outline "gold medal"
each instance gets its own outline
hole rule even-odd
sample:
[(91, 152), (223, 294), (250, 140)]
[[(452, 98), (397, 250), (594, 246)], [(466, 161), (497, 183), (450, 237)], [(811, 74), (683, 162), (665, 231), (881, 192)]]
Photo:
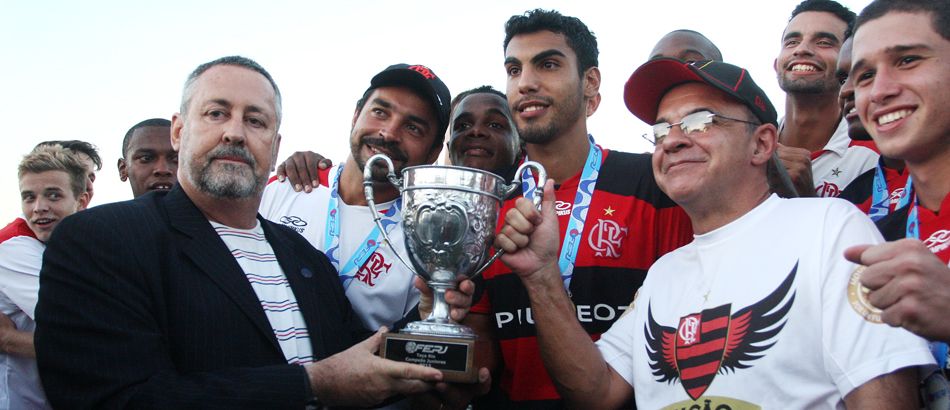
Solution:
[(859, 264), (851, 275), (848, 286), (848, 297), (850, 304), (855, 311), (867, 321), (875, 323), (882, 323), (881, 316), (882, 310), (874, 306), (869, 302), (868, 297), (871, 290), (862, 285), (860, 281), (862, 273), (867, 267)]

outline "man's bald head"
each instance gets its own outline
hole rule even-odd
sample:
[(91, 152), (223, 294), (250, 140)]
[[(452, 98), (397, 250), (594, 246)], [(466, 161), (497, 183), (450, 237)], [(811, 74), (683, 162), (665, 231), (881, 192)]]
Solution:
[(723, 61), (723, 57), (718, 47), (702, 34), (693, 30), (683, 29), (672, 31), (660, 39), (651, 52), (650, 59), (654, 59), (664, 57), (674, 58), (684, 61), (699, 61), (706, 60)]

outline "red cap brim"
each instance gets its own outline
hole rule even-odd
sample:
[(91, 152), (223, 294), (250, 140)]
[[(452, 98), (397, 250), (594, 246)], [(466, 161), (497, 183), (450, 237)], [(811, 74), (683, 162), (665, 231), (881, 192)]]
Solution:
[(675, 59), (661, 58), (644, 64), (635, 71), (626, 83), (624, 91), (624, 101), (629, 111), (647, 124), (655, 124), (659, 103), (661, 99), (669, 90), (678, 85), (691, 82), (707, 82), (702, 78), (685, 63)]

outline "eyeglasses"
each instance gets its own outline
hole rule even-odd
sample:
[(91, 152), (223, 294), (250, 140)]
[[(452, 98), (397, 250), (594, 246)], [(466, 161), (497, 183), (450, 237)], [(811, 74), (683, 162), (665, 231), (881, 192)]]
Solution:
[(683, 117), (680, 122), (671, 124), (667, 122), (658, 123), (652, 126), (653, 132), (652, 139), (649, 134), (643, 134), (642, 137), (652, 144), (655, 145), (661, 144), (664, 138), (668, 136), (673, 126), (679, 126), (685, 135), (688, 135), (695, 132), (705, 132), (708, 126), (713, 123), (715, 117), (728, 120), (754, 125), (760, 125), (760, 123), (754, 122), (728, 117), (708, 111), (700, 111)]

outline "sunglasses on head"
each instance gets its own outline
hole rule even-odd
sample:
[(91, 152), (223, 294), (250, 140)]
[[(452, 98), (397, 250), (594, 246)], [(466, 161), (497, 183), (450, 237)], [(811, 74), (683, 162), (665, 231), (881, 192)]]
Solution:
[(672, 127), (679, 126), (685, 135), (689, 135), (695, 132), (705, 132), (709, 125), (717, 118), (755, 125), (760, 125), (760, 123), (743, 120), (729, 117), (719, 114), (704, 110), (687, 115), (682, 118), (680, 122), (671, 124), (667, 122), (661, 122), (652, 126), (653, 132), (652, 136), (648, 134), (644, 134), (641, 136), (655, 146), (661, 144), (664, 138), (669, 135)]

